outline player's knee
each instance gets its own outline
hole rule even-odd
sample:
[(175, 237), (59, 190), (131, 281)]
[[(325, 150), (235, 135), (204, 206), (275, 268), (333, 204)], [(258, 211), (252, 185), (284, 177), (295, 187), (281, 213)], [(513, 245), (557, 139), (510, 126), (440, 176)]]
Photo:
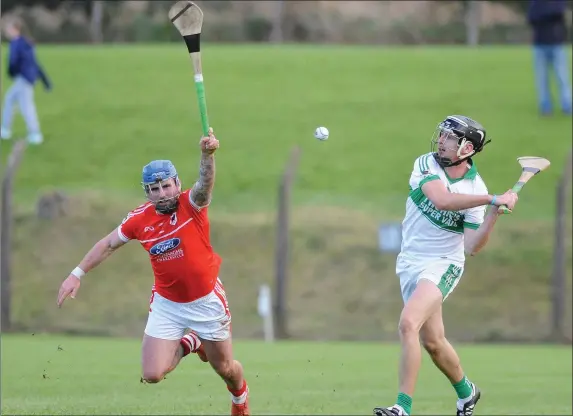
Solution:
[(164, 374), (163, 372), (147, 370), (143, 372), (143, 380), (147, 383), (154, 384), (158, 383), (164, 379)]
[(439, 353), (442, 348), (444, 344), (445, 338), (435, 337), (422, 337), (422, 344), (425, 350), (432, 356), (439, 354)]
[(420, 325), (418, 321), (409, 315), (405, 315), (400, 318), (399, 325), (399, 331), (401, 335), (408, 335), (418, 333), (420, 328)]

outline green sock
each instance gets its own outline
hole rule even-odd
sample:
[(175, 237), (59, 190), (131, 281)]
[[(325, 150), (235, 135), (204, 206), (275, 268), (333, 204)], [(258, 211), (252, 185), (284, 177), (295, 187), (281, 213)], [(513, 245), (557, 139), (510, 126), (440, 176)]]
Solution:
[(455, 389), (459, 399), (464, 399), (470, 397), (473, 391), (471, 382), (468, 380), (466, 376), (465, 376), (457, 383), (453, 384), (454, 389)]
[(408, 395), (400, 392), (398, 395), (397, 399), (396, 404), (402, 407), (407, 414), (410, 415), (411, 413), (412, 402), (412, 398)]

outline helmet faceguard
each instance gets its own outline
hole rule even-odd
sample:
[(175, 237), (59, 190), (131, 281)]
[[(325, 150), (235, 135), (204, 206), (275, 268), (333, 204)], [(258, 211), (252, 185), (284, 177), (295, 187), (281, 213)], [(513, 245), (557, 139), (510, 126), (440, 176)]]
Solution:
[(158, 160), (151, 162), (143, 168), (142, 177), (142, 184), (147, 200), (152, 202), (157, 212), (163, 214), (170, 214), (176, 211), (178, 204), (178, 200), (180, 193), (180, 182), (174, 166), (170, 161), (164, 160)]
[[(482, 126), (474, 120), (464, 116), (449, 116), (437, 126), (431, 140), (431, 151), (435, 159), (440, 166), (444, 168), (458, 165), (467, 160), (472, 156), (481, 151), (485, 145), (492, 140), (485, 141), (486, 133)], [(467, 146), (468, 142), (472, 144), (473, 148), (468, 151)]]

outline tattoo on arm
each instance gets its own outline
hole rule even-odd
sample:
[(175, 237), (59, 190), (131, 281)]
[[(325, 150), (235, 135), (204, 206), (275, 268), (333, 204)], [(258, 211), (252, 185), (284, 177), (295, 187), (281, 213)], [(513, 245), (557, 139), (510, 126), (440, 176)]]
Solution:
[(191, 196), (193, 201), (197, 206), (201, 207), (209, 203), (215, 179), (215, 165), (214, 154), (202, 154), (199, 173), (199, 179), (195, 184), (192, 190)]

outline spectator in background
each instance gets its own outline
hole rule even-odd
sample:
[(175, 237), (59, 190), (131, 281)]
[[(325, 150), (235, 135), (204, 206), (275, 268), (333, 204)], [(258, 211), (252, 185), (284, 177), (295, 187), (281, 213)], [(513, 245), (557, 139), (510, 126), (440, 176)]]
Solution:
[(569, 78), (568, 52), (565, 46), (568, 42), (567, 29), (565, 18), (567, 4), (565, 0), (530, 0), (528, 15), (528, 21), (533, 30), (533, 45), (535, 80), (537, 91), (539, 109), (542, 115), (550, 115), (552, 111), (552, 105), (549, 75), (549, 68), (552, 67), (556, 77), (562, 111), (567, 115), (571, 115), (572, 109), (572, 96)]
[(43, 142), (43, 136), (40, 129), (34, 98), (34, 85), (39, 78), (47, 91), (51, 90), (51, 83), (36, 58), (34, 42), (21, 18), (11, 18), (4, 26), (4, 35), (10, 40), (8, 66), (8, 75), (15, 81), (6, 93), (3, 105), (0, 138), (5, 139), (10, 139), (12, 135), (12, 125), (15, 107), (17, 103), (27, 126), (28, 133), (27, 138), (30, 143), (39, 144)]

